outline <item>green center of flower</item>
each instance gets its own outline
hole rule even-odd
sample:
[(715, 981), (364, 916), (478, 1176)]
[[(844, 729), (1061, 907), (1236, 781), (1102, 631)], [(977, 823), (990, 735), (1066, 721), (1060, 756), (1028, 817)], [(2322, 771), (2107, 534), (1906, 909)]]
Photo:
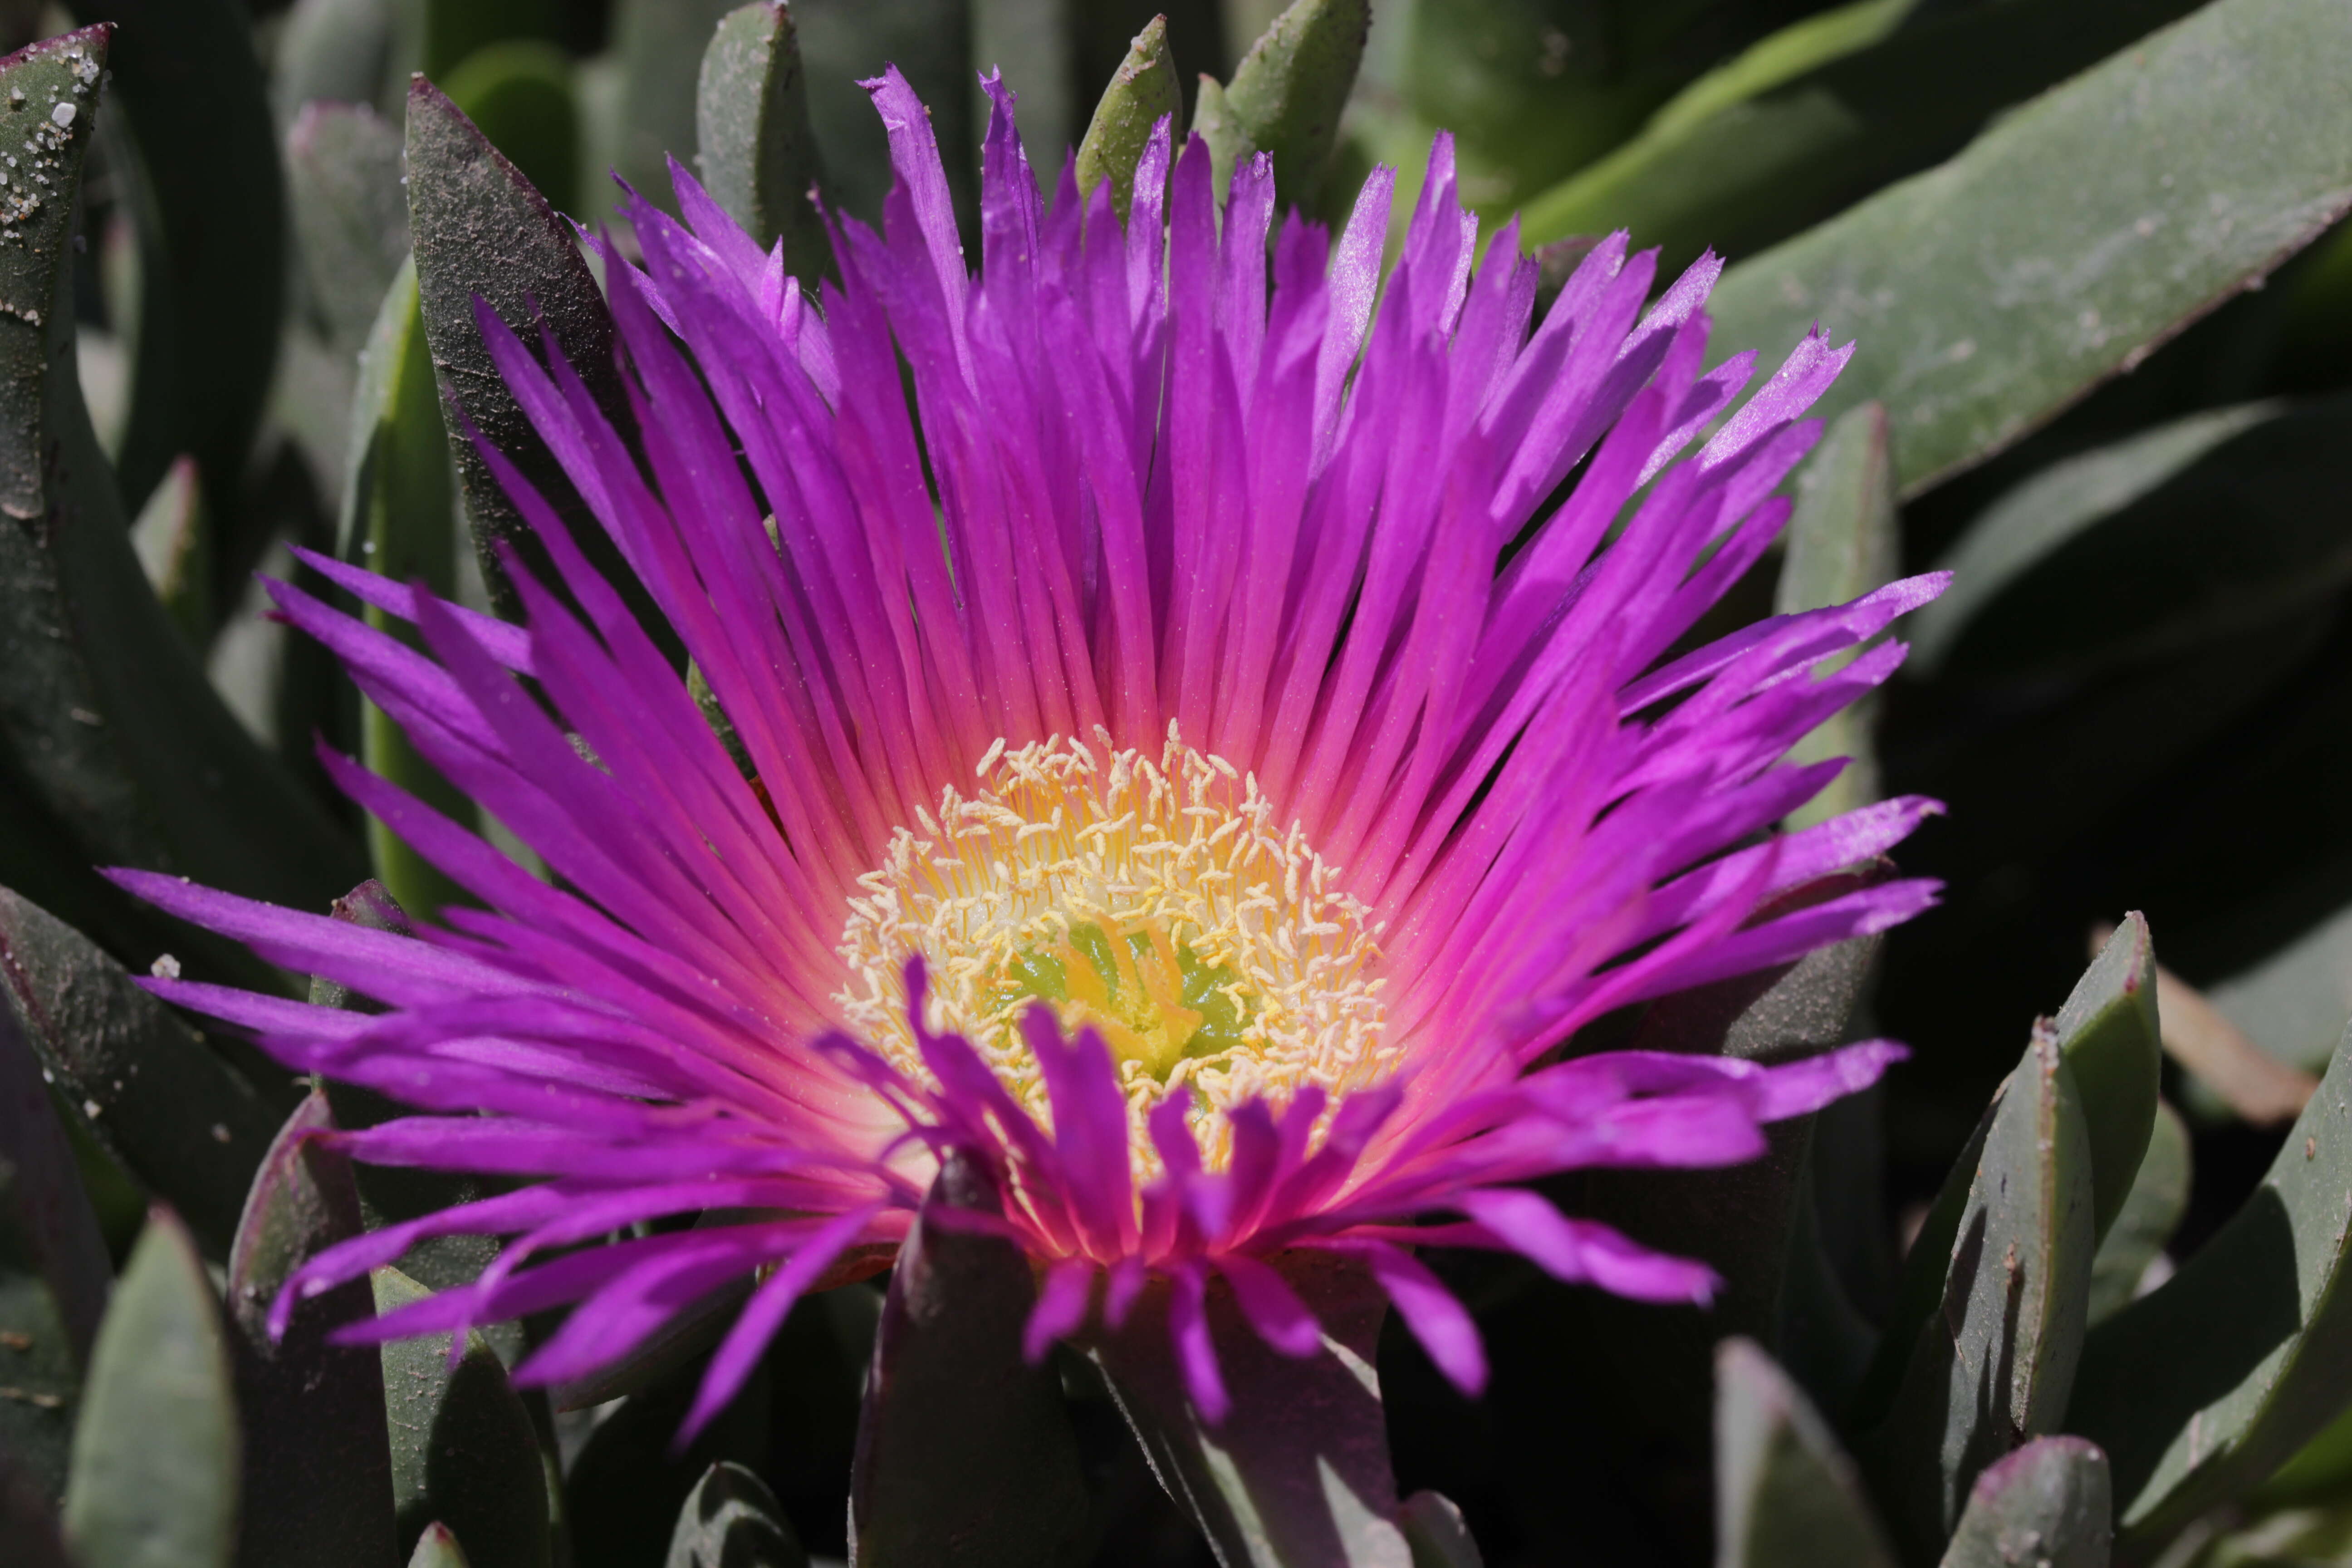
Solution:
[[(905, 1015), (904, 962), (920, 952), (930, 972), (929, 1026), (965, 1033), (1016, 1096), (1043, 1119), (1049, 1110), (1040, 1070), (1021, 1033), (1022, 1016), (1039, 1000), (1053, 1005), (1066, 1029), (1095, 1028), (1115, 1055), (1143, 1163), (1150, 1161), (1141, 1119), (1154, 1102), (1180, 1089), (1191, 1094), (1197, 1123), (1251, 1097), (1283, 1102), (1307, 1081), (1341, 1093), (1385, 1075), (1397, 1053), (1384, 1039), (1375, 927), (1296, 827), (1279, 832), (1255, 781), (1225, 761), (1187, 748), (1172, 729), (1160, 757), (1066, 739), (988, 752), (971, 795), (951, 787), (894, 837), (883, 864), (860, 879), (839, 947), (850, 982), (835, 997), (848, 1022), (913, 1075), (925, 1073)], [(1222, 1135), (1204, 1126), (1213, 1158)]]

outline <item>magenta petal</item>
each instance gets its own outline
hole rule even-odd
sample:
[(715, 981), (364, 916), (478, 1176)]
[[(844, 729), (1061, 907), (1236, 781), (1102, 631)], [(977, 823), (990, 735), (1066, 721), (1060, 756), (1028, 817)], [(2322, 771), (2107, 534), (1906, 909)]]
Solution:
[(1199, 1265), (1187, 1265), (1173, 1275), (1169, 1309), (1169, 1330), (1187, 1390), (1200, 1416), (1210, 1426), (1221, 1425), (1231, 1410), (1231, 1401), (1223, 1379), (1204, 1310), (1204, 1276)]
[(1232, 1287), (1244, 1316), (1261, 1339), (1284, 1355), (1304, 1359), (1318, 1354), (1322, 1347), (1321, 1328), (1312, 1312), (1274, 1268), (1245, 1254), (1225, 1253), (1215, 1258), (1214, 1266)]
[(800, 1296), (824, 1273), (843, 1249), (857, 1238), (880, 1210), (871, 1206), (839, 1215), (798, 1247), (755, 1292), (711, 1360), (673, 1448), (682, 1448), (728, 1404), (763, 1353), (768, 1342)]
[(1481, 1336), (1470, 1314), (1430, 1270), (1403, 1248), (1374, 1241), (1353, 1244), (1369, 1264), (1378, 1283), (1438, 1369), (1456, 1389), (1472, 1397), (1483, 1393), (1488, 1373)]
[(1605, 1226), (1567, 1218), (1538, 1194), (1521, 1189), (1491, 1189), (1460, 1194), (1455, 1205), (1519, 1253), (1561, 1281), (1592, 1283), (1614, 1293), (1645, 1300), (1706, 1302), (1720, 1281), (1706, 1265), (1646, 1250)]
[(1097, 1271), (1095, 1265), (1083, 1258), (1064, 1258), (1048, 1269), (1038, 1299), (1024, 1326), (1023, 1342), (1024, 1357), (1032, 1366), (1041, 1362), (1054, 1342), (1069, 1335), (1084, 1323)]

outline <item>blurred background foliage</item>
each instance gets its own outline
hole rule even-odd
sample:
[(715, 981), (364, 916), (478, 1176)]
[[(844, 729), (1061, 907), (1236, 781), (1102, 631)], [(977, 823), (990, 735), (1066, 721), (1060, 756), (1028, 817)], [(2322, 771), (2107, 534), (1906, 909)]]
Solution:
[[(1554, 262), (1617, 226), (1679, 268), (1710, 247), (1734, 264), (1717, 297), (1718, 346), (1782, 350), (1811, 319), (1863, 342), (1790, 540), (1733, 593), (1710, 631), (1939, 565), (1960, 571), (1953, 594), (1910, 622), (1911, 665), (1838, 742), (1864, 756), (1853, 795), (1920, 792), (1950, 806), (1902, 851), (1904, 870), (1946, 879), (1944, 904), (1852, 961), (1844, 1006), (1916, 1053), (1881, 1094), (1815, 1129), (1807, 1208), (1850, 1307), (1874, 1322), (1894, 1311), (1897, 1260), (2040, 1016), (2056, 1011), (2107, 931), (2138, 910), (2158, 942), (2174, 1202), (2121, 1293), (2192, 1257), (2263, 1181), (2352, 1014), (2352, 192), (2347, 87), (2198, 78), (2204, 56), (2149, 57), (2147, 36), (2199, 9), (2189, 0), (1378, 0), (1331, 153), (1283, 166), (1285, 195), (1335, 221), (1373, 163), (1401, 167), (1400, 230), (1437, 127), (1455, 135), (1466, 200)], [(257, 569), (328, 591), (293, 545), (426, 580), (492, 609), (440, 426), (427, 212), (407, 189), (412, 71), (434, 83), (562, 214), (604, 223), (622, 182), (667, 203), (664, 157), (710, 145), (697, 96), (721, 0), (0, 0), (0, 50), (102, 19), (122, 24), (89, 147), (70, 283), (74, 359), (101, 464), (56, 478), (98, 525), (126, 530), (156, 612), (110, 622), (62, 566), (58, 633), (20, 593), (0, 698), (0, 882), (89, 942), (12, 912), (6, 938), (79, 973), (144, 969), (168, 950), (190, 974), (282, 987), (289, 980), (121, 897), (87, 868), (132, 862), (318, 909), (373, 873), (415, 910), (449, 894), (327, 787), (310, 752), (315, 733), (435, 791), (321, 653), (265, 617)], [(1381, 1353), (1401, 1479), (1454, 1498), (1495, 1563), (1687, 1563), (1707, 1552), (1707, 1461), (1681, 1410), (1710, 1371), (1688, 1344), (1656, 1352), (1702, 1382), (1630, 1386), (1585, 1347), (1712, 1339), (1667, 1315), (1541, 1285), (1513, 1266), (1460, 1259), (1445, 1267), (1482, 1315), (1506, 1373), (1485, 1405), (1457, 1401), (1397, 1333)], [(969, 231), (984, 106), (974, 68), (1003, 68), (1033, 163), (1055, 171), (1157, 6), (1141, 0), (796, 0), (805, 159), (828, 203), (875, 220), (890, 167), (858, 79), (895, 61), (929, 102)], [(667, 1489), (572, 1484), (556, 1546), (575, 1563), (652, 1562), (695, 1478), (716, 1458), (761, 1472), (812, 1550), (837, 1552), (873, 1292), (849, 1290), (796, 1314), (752, 1399), (678, 1459), (659, 1399), (596, 1427), (537, 1419), (575, 1476), (660, 1474)], [(104, 1070), (59, 1102), (104, 1235), (120, 1263), (159, 1192), (217, 1255), (262, 1144), (299, 1098), (271, 1067), (125, 1000), (118, 1027), (239, 1154), (227, 1196), (193, 1187), (121, 1121)], [(2331, 1432), (2273, 1483), (2179, 1539), (2210, 1563), (2352, 1562), (2352, 1436)], [(1243, 60), (1283, 7), (1270, 0), (1176, 0), (1163, 35), (1184, 122), (1246, 146), (1276, 64)], [(1073, 1384), (1105, 1563), (1192, 1562), (1202, 1549), (1082, 1380)], [(2245, 1), (2210, 27), (2283, 62), (2326, 8)], [(0, 1442), (62, 1462), (57, 1402), (28, 1372), (0, 1394)], [(2040, 96), (2106, 59), (2183, 95), (2073, 109)], [(1654, 1041), (1690, 1024), (1656, 1012), (1612, 1026)], [(1606, 1210), (1631, 1201), (1593, 1184), (1569, 1195)]]

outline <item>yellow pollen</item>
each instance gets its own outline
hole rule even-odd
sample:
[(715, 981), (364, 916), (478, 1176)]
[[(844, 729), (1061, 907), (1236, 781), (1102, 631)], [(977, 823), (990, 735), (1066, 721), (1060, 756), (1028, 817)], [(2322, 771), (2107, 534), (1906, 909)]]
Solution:
[(1021, 1016), (1039, 1000), (1053, 1005), (1066, 1029), (1093, 1026), (1111, 1048), (1129, 1104), (1130, 1144), (1139, 1175), (1157, 1167), (1144, 1129), (1149, 1110), (1170, 1094), (1183, 1094), (1206, 1159), (1222, 1165), (1230, 1149), (1224, 1111), (1255, 1097), (1280, 1106), (1310, 1082), (1337, 1097), (1381, 1079), (1396, 1065), (1384, 1044), (1376, 927), (1297, 827), (1278, 832), (1254, 775), (1184, 745), (1172, 723), (1159, 758), (1118, 748), (1098, 729), (1094, 748), (1064, 737), (1013, 749), (1000, 739), (982, 758), (971, 795), (951, 786), (894, 836), (882, 866), (858, 879), (839, 946), (849, 981), (835, 998), (850, 1022), (910, 1075), (928, 1077), (905, 1016), (904, 962), (919, 951), (930, 973), (927, 1026), (965, 1034), (1018, 1100), (1043, 1121), (1051, 1121), (1042, 1072), (1020, 1034)]

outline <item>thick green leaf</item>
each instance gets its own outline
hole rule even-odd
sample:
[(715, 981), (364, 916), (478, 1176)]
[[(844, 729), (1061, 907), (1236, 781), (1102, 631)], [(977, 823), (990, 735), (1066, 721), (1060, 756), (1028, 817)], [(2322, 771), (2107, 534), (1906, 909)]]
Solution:
[(73, 1568), (65, 1549), (56, 1515), (43, 1487), (5, 1447), (0, 1447), (0, 1540), (9, 1543), (14, 1568)]
[(1726, 275), (1710, 300), (1717, 342), (1783, 353), (1817, 320), (1862, 346), (1818, 411), (1829, 415), (1874, 396), (1887, 405), (1906, 495), (2010, 444), (2300, 247), (2352, 205), (2352, 100), (2333, 89), (2352, 69), (2352, 27), (2329, 0), (2220, 0), (2007, 116), (1946, 165), (1891, 188)]
[(2189, 1193), (2191, 1152), (2188, 1130), (2177, 1110), (2159, 1101), (2146, 1152), (2122, 1208), (2102, 1239), (2093, 1265), (2088, 1321), (2095, 1325), (2129, 1304), (2150, 1267), (2168, 1245), (2186, 1208)]
[(203, 649), (210, 640), (214, 609), (211, 533), (194, 459), (184, 455), (173, 461), (132, 524), (132, 543), (148, 583), (169, 617), (186, 639), (189, 650)]
[(1056, 1373), (1024, 1359), (1021, 1335), (1036, 1297), (1031, 1269), (1019, 1249), (1004, 1238), (950, 1228), (952, 1220), (931, 1217), (947, 1209), (1002, 1215), (1002, 1201), (986, 1170), (957, 1152), (945, 1162), (894, 1268), (868, 1376), (852, 1480), (850, 1520), (854, 1554), (862, 1568), (904, 1568), (949, 1560), (975, 1564), (1042, 1564), (1070, 1560), (1085, 1511), (1085, 1484)]
[(1295, 0), (1256, 40), (1213, 100), (1205, 83), (1196, 110), (1196, 128), (1209, 143), (1220, 199), (1236, 160), (1261, 151), (1273, 158), (1279, 201), (1285, 206), (1312, 207), (1335, 145), (1341, 111), (1353, 87), (1371, 25), (1370, 0)]
[(887, 137), (862, 80), (878, 76), (886, 63), (896, 65), (931, 112), (931, 130), (938, 142), (960, 229), (976, 254), (978, 143), (974, 114), (967, 110), (973, 96), (972, 0), (802, 0), (793, 7), (804, 67), (810, 117), (831, 193), (836, 193), (843, 211), (877, 225), (892, 179)]
[[(246, 10), (236, 0), (74, 0), (68, 8), (80, 23), (113, 22), (121, 31), (106, 62), (138, 145), (160, 224), (161, 265), (144, 268), (133, 400), (118, 464), (123, 500), (132, 507), (142, 501), (177, 453), (193, 452), (203, 470), (208, 500), (224, 517), (235, 509), (247, 452), (275, 368), (284, 296), (285, 213), (276, 133)], [(223, 563), (236, 580), (250, 560)], [(96, 105), (95, 82), (82, 101)]]
[(318, 100), (372, 105), (383, 97), (394, 47), (394, 0), (296, 0), (279, 36), (271, 89), (281, 117), (290, 118), (307, 103)]
[[(0, 973), (35, 1053), (62, 1097), (80, 1111), (100, 1142), (147, 1187), (173, 1203), (214, 1255), (226, 1255), (248, 1187), (282, 1113), (173, 1015), (82, 935), (10, 890), (0, 889)], [(271, 1089), (286, 1087), (285, 1075), (272, 1068)]]
[[(1885, 410), (1874, 401), (1856, 406), (1837, 420), (1800, 476), (1796, 507), (1785, 536), (1785, 558), (1775, 593), (1774, 612), (1782, 615), (1847, 603), (1895, 579), (1900, 570), (1900, 528)], [(1853, 760), (1822, 793), (1790, 815), (1790, 826), (1807, 826), (1880, 799), (1882, 793), (1874, 742), (1876, 701), (1874, 694), (1848, 706), (1798, 742), (1789, 754), (1791, 763), (1806, 763), (1841, 755)]]
[[(180, 873), (276, 902), (322, 902), (356, 856), (326, 813), (266, 755), (214, 694), (201, 667), (150, 589), (131, 542), (129, 524), (91, 431), (76, 377), (70, 268), (63, 265), (95, 86), (104, 79), (107, 33), (100, 27), (33, 47), (0, 64), (0, 81), (22, 106), (0, 112), (0, 134), (37, 144), (16, 178), (38, 173), (48, 186), (16, 186), (12, 243), (0, 256), (0, 745), (37, 812), (58, 819), (66, 842), (18, 845), (1, 834), (0, 868), (10, 877), (46, 872), (26, 889), (79, 912), (121, 907), (79, 864), (127, 864)], [(247, 958), (237, 974), (267, 984), (265, 970)], [(107, 924), (143, 932), (154, 928), (133, 915)], [(235, 369), (224, 363), (221, 397), (235, 396)], [(189, 947), (210, 959), (227, 946), (215, 941)], [(275, 345), (274, 313), (262, 340)]]
[(2103, 1237), (2123, 1207), (2148, 1142), (2157, 1108), (2163, 1056), (2158, 1014), (2156, 962), (2146, 918), (2134, 910), (2111, 935), (2058, 1012), (2055, 1022), (2061, 1046), (2084, 1112), (2096, 1232)]
[[(96, 1214), (79, 1176), (74, 1152), (19, 1016), (14, 994), (0, 999), (0, 1164), (6, 1167), (5, 1190), (0, 1192), (0, 1212), (46, 1284), (77, 1363), (87, 1366), (111, 1284), (112, 1270)], [(7, 956), (6, 945), (0, 943), (0, 963)]]
[(1861, 1494), (1854, 1467), (1802, 1393), (1755, 1342), (1737, 1337), (1724, 1341), (1717, 1353), (1715, 1431), (1717, 1568), (1890, 1568), (1893, 1561), (1884, 1533)]
[(240, 1568), (394, 1568), (396, 1563), (391, 1467), (381, 1357), (371, 1347), (330, 1344), (330, 1332), (373, 1315), (368, 1282), (358, 1279), (297, 1303), (282, 1337), (271, 1334), (268, 1318), (283, 1286), (303, 1261), (324, 1247), (362, 1233), (359, 1201), (348, 1157), (318, 1140), (335, 1126), (323, 1091), (314, 1090), (282, 1128), (256, 1178), (228, 1263), (228, 1318), (239, 1407), (245, 1417), (247, 1439), (238, 1558)]
[(446, 1525), (436, 1521), (426, 1527), (419, 1537), (415, 1547), (408, 1561), (409, 1568), (471, 1568), (458, 1540)]
[(2352, 1296), (2342, 1289), (2347, 1226), (2352, 1226), (2352, 1047), (2340, 1044), (2335, 1061), (2258, 1187), (2230, 1222), (2193, 1254), (2169, 1281), (2097, 1327), (2089, 1339), (2067, 1424), (2105, 1447), (2114, 1467), (2121, 1559), (2137, 1563), (2153, 1557), (2191, 1521), (2258, 1485), (2352, 1402)]
[[(1972, 624), (2011, 587), (2085, 533), (2128, 510), (2244, 431), (2276, 418), (2286, 410), (2280, 403), (2255, 403), (2194, 414), (2113, 445), (2052, 464), (1995, 501), (1970, 526), (1937, 565), (1953, 573), (1955, 580), (1944, 595), (1913, 616), (1912, 674), (1935, 676), (1961, 644)], [(2197, 565), (2209, 571), (2214, 563), (2198, 552)], [(2138, 546), (2138, 530), (2133, 529), (2130, 543)]]
[[(395, 270), (362, 355), (339, 531), (339, 553), (399, 583), (421, 581), (444, 597), (454, 594), (457, 561), (449, 450), (414, 266), (404, 260)], [(425, 760), (402, 729), (374, 703), (361, 700), (361, 758), (372, 771), (404, 787), (436, 810), (462, 823), (474, 818), (473, 804)], [(429, 918), (464, 893), (372, 815), (366, 835), (374, 873), (402, 907)], [(410, 625), (371, 606), (363, 612), (370, 625), (414, 643), (419, 639)]]
[(80, 1568), (227, 1568), (235, 1543), (241, 1444), (229, 1361), (213, 1288), (187, 1234), (168, 1209), (157, 1207), (125, 1269), (101, 1330), (75, 1433), (71, 1476), (63, 1513), (66, 1534)]
[(1630, 227), (1639, 244), (1663, 244), (1666, 268), (1678, 270), (1707, 247), (1742, 257), (1785, 238), (1871, 190), (1951, 155), (1999, 110), (2025, 99), (2191, 8), (2192, 0), (2103, 0), (2099, 3), (1942, 8), (1900, 0), (1865, 0), (1793, 23), (1691, 85), (1658, 111), (1636, 137), (1527, 205), (1529, 240)]
[(770, 1489), (753, 1473), (738, 1464), (724, 1462), (712, 1465), (681, 1508), (666, 1560), (667, 1568), (807, 1568), (808, 1560)]
[(311, 306), (333, 351), (344, 355), (355, 354), (366, 340), (383, 299), (409, 250), (408, 217), (403, 181), (401, 132), (363, 104), (325, 102), (308, 104), (298, 113), (285, 141), (289, 206)]
[(1181, 145), (1181, 97), (1176, 68), (1168, 43), (1166, 17), (1155, 16), (1137, 37), (1099, 100), (1076, 156), (1080, 192), (1087, 195), (1106, 179), (1111, 182), (1113, 207), (1124, 224), (1131, 207), (1136, 168), (1160, 118), (1171, 119), (1171, 145)]
[[(481, 435), (513, 459), (528, 481), (554, 505), (593, 559), (611, 563), (615, 552), (503, 384), (480, 339), (472, 304), (478, 295), (530, 341), (533, 318), (542, 316), (562, 352), (610, 416), (624, 407), (613, 359), (614, 330), (603, 297), (565, 223), (446, 96), (421, 79), (410, 88), (407, 132), (410, 225), (425, 331), (443, 395), (462, 408)], [(477, 552), (494, 601), (509, 616), (520, 610), (495, 547), (501, 542), (516, 549), (546, 583), (557, 581), (535, 539), (462, 431), (452, 420), (449, 436)], [(614, 582), (634, 581), (623, 572), (607, 572)]]
[[(380, 1350), (392, 1462), (393, 1496), (402, 1552), (412, 1552), (429, 1522), (443, 1521), (466, 1543), (467, 1556), (480, 1568), (546, 1568), (550, 1562), (550, 1517), (546, 1484), (531, 1418), (508, 1380), (505, 1368), (485, 1336), (475, 1331), (454, 1368), (450, 1362), (451, 1335), (429, 1335), (387, 1342)], [(397, 1269), (382, 1268), (371, 1276), (378, 1315), (426, 1298), (431, 1292)]]
[(2083, 1342), (2095, 1239), (2091, 1145), (2079, 1093), (2055, 1030), (2042, 1024), (2004, 1088), (1990, 1120), (1952, 1246), (1937, 1253), (1948, 1262), (1940, 1307), (1901, 1348), (1908, 1352), (1889, 1412), (1861, 1448), (1864, 1466), (1907, 1557), (1928, 1558), (1956, 1527), (1978, 1472), (2028, 1438), (2053, 1431), (2065, 1413)]
[(811, 196), (824, 177), (809, 112), (808, 88), (792, 10), (779, 0), (756, 0), (728, 14), (713, 32), (702, 58), (696, 96), (696, 125), (700, 178), (713, 197), (765, 249), (782, 237), (785, 268), (794, 276), (812, 285), (827, 266), (831, 249)]
[(1974, 1483), (1966, 1510), (1941, 1561), (1942, 1568), (2011, 1568), (2029, 1562), (2036, 1568), (2107, 1568), (2113, 1531), (2109, 1468), (2105, 1455), (2095, 1445), (2076, 1436), (2039, 1437), (1986, 1468)]
[(1360, 1266), (1323, 1253), (1280, 1254), (1274, 1262), (1322, 1324), (1323, 1348), (1313, 1359), (1290, 1359), (1271, 1349), (1244, 1321), (1229, 1289), (1220, 1284), (1208, 1290), (1205, 1321), (1233, 1408), (1221, 1424), (1210, 1425), (1192, 1404), (1169, 1348), (1169, 1294), (1161, 1284), (1146, 1288), (1123, 1328), (1089, 1347), (1164, 1489), (1195, 1517), (1227, 1568), (1409, 1568), (1412, 1550), (1401, 1527), (1373, 1352), (1387, 1302)]
[(1423, 1489), (1405, 1499), (1397, 1519), (1403, 1531), (1412, 1555), (1412, 1568), (1484, 1568), (1484, 1560), (1458, 1507), (1439, 1493)]
[(557, 46), (539, 39), (511, 39), (489, 44), (467, 56), (439, 80), (448, 97), (553, 208), (572, 213), (582, 209), (580, 129), (570, 60)]

